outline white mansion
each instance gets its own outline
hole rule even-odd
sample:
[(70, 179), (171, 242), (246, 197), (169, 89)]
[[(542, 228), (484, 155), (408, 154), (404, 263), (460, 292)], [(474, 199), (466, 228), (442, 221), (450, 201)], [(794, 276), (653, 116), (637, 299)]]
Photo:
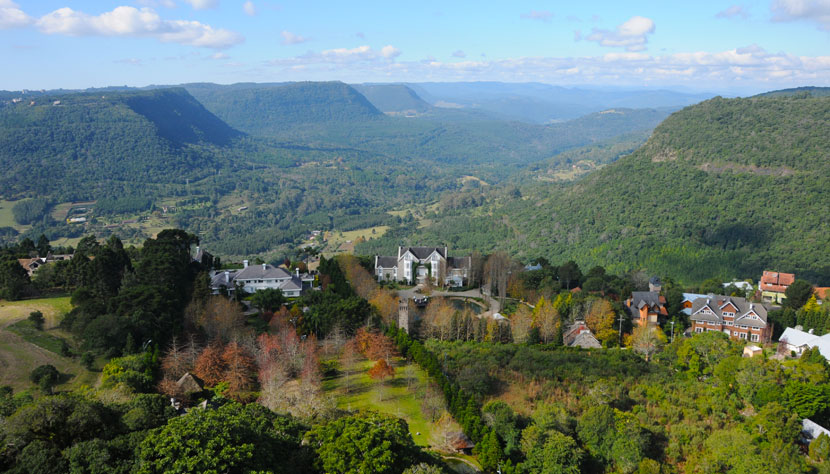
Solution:
[(449, 257), (447, 247), (398, 247), (398, 256), (375, 256), (375, 275), (379, 281), (402, 281), (410, 284), (414, 282), (423, 283), (428, 277), (435, 283), (441, 281), (448, 286), (463, 286), (467, 281), (471, 264), (471, 257)]

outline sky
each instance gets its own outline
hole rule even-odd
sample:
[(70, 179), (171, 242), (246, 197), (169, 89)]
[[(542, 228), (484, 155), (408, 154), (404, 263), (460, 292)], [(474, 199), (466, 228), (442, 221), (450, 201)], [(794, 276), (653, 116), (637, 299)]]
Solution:
[(152, 0), (0, 0), (0, 90), (138, 86), (200, 82), (228, 83), (338, 80), (350, 83), (375, 82), (436, 82), (475, 81), (538, 82), (571, 87), (665, 88), (736, 95), (807, 85), (830, 86), (830, 0), (771, 0), (736, 3), (700, 0), (694, 2), (642, 1), (577, 2), (547, 1), (398, 1)]

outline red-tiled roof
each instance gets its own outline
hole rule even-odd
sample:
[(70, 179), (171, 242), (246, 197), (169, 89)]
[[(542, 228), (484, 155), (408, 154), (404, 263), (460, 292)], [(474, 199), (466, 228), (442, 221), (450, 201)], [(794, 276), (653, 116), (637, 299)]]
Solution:
[(825, 300), (828, 294), (828, 290), (830, 290), (830, 287), (814, 287), (814, 292), (817, 298), (821, 300)]
[(762, 277), (760, 284), (761, 291), (770, 291), (783, 293), (789, 285), (793, 283), (795, 279), (795, 275), (790, 273), (784, 273), (769, 271), (764, 271)]

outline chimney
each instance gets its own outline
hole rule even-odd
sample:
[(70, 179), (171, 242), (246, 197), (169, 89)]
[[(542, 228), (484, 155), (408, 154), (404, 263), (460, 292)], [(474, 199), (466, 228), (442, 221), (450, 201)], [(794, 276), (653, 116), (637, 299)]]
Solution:
[(296, 276), (299, 278), (300, 275), (299, 268), (296, 268), (295, 271)]
[(230, 283), (229, 275), (229, 271), (226, 271), (224, 272), (226, 283)]
[(814, 329), (812, 328), (808, 330), (808, 333), (812, 335), (814, 333)]
[(246, 268), (248, 267), (249, 261), (247, 260), (243, 260), (243, 267)]
[(262, 270), (265, 271), (266, 269), (266, 265), (264, 262), (262, 265)]
[(196, 254), (198, 254), (200, 250), (200, 246), (197, 246), (196, 249)]

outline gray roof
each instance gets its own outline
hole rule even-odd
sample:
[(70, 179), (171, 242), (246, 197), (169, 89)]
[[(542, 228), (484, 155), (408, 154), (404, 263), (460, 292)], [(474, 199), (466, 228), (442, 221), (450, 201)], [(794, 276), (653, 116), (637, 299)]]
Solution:
[(600, 348), (602, 347), (600, 343), (594, 336), (590, 331), (583, 331), (576, 335), (576, 336), (572, 342), (571, 341), (570, 347), (595, 348)]
[(808, 443), (817, 438), (820, 434), (824, 434), (830, 436), (830, 431), (814, 422), (806, 418), (802, 420), (802, 435), (807, 439)]
[(410, 251), (415, 257), (422, 260), (428, 258), (433, 252), (437, 251), (442, 257), (446, 258), (445, 251), (445, 247), (399, 247), (399, 255), (403, 255), (406, 251)]
[(380, 268), (392, 268), (397, 266), (398, 259), (393, 256), (377, 256), (377, 262), (376, 266)]
[[(215, 273), (211, 280), (211, 288), (218, 288), (222, 286), (231, 287), (233, 286), (233, 282), (239, 270), (228, 270), (224, 271), (219, 271)], [(224, 275), (227, 271), (228, 276)]]
[(641, 307), (641, 303), (645, 303), (649, 307), (657, 306), (661, 306), (662, 304), (659, 299), (659, 292), (632, 292), (632, 301), (631, 306), (637, 308)]
[[(720, 323), (724, 323), (723, 309), (730, 304), (735, 307), (734, 324), (757, 328), (761, 328), (766, 327), (767, 321), (767, 308), (764, 304), (748, 302), (745, 298), (731, 296), (712, 295), (695, 299), (692, 304), (690, 320), (709, 321)], [(707, 307), (711, 310), (711, 314), (705, 314), (700, 311)], [(749, 313), (753, 313), (759, 317), (759, 320), (751, 319)]]
[(263, 264), (255, 265), (250, 265), (238, 272), (235, 278), (243, 280), (254, 280), (277, 279), (282, 279), (291, 278), (292, 274), (285, 269), (280, 267), (276, 267), (268, 264)]

